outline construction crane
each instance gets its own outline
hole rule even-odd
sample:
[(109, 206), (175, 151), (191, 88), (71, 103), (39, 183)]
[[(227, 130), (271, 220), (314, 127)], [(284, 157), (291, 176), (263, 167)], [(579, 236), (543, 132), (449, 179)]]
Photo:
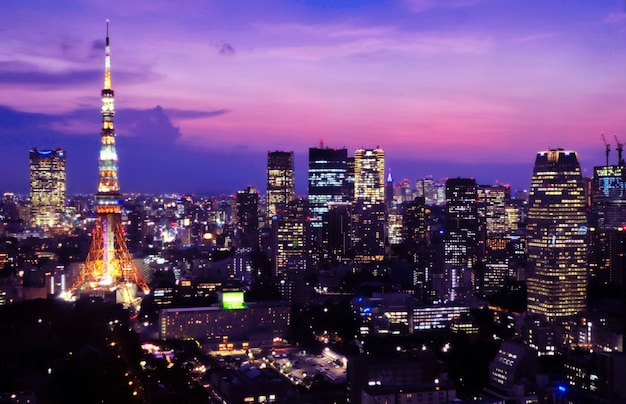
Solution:
[(624, 161), (622, 157), (623, 148), (623, 144), (619, 142), (619, 141), (616, 135), (614, 135), (617, 145), (616, 149), (618, 152), (618, 165), (620, 166), (624, 166)]
[(608, 166), (609, 165), (609, 161), (610, 145), (606, 140), (604, 134), (605, 133), (601, 133), (602, 140), (604, 141), (605, 146), (606, 162), (606, 166)]

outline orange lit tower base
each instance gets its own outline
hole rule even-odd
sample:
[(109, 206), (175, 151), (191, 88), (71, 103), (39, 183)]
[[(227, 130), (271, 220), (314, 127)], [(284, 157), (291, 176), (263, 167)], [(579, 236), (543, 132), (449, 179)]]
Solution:
[(120, 206), (112, 206), (97, 206), (98, 214), (93, 234), (92, 244), (86, 260), (72, 288), (73, 294), (77, 295), (87, 292), (116, 292), (118, 300), (127, 306), (131, 305), (135, 306), (137, 301), (135, 297), (137, 287), (145, 293), (149, 293), (149, 288), (135, 266), (124, 239), (124, 232), (121, 221)]
[(113, 292), (117, 294), (116, 300), (122, 303), (127, 307), (137, 308), (139, 300), (135, 298), (136, 288), (140, 288), (145, 293), (149, 293), (149, 288), (135, 267), (125, 241), (121, 218), (121, 196), (119, 190), (117, 155), (115, 145), (114, 118), (115, 111), (114, 104), (114, 93), (111, 84), (110, 51), (107, 20), (107, 30), (105, 56), (105, 70), (104, 87), (101, 93), (102, 97), (102, 119), (101, 146), (99, 160), (99, 177), (98, 192), (95, 197), (97, 217), (91, 247), (86, 260), (71, 288), (71, 295), (75, 297), (84, 294), (96, 295), (108, 292)]

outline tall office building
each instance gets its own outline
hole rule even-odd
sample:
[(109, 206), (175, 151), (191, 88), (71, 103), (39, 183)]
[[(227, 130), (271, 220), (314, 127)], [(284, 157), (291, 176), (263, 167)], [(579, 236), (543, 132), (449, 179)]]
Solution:
[(66, 155), (64, 150), (60, 148), (53, 150), (39, 150), (35, 148), (30, 151), (30, 187), (31, 209), (31, 223), (35, 226), (50, 227), (54, 227), (62, 224), (64, 217), (66, 205)]
[(9, 192), (3, 193), (2, 206), (1, 204), (2, 220), (5, 221), (17, 221), (19, 218), (19, 209), (15, 199), (15, 195)]
[(317, 228), (322, 226), (322, 217), (329, 209), (329, 204), (334, 203), (347, 202), (349, 197), (345, 185), (348, 167), (347, 166), (348, 157), (346, 148), (340, 149), (336, 149), (324, 148), (322, 144), (320, 148), (309, 148), (309, 155), (308, 178), (308, 192), (309, 206), (311, 218), (311, 226)]
[(288, 203), (283, 213), (274, 222), (276, 238), (274, 250), (275, 280), (278, 286), (282, 298), (289, 301), (293, 301), (296, 285), (296, 281), (300, 278), (299, 274), (308, 269), (310, 257), (308, 240), (309, 240), (310, 221), (308, 219), (309, 214), (308, 201), (304, 199), (296, 199)]
[(240, 233), (242, 245), (246, 247), (254, 247), (258, 246), (258, 233), (259, 229), (258, 208), (258, 203), (259, 199), (257, 190), (253, 187), (248, 186), (245, 190), (238, 191), (236, 198), (236, 210), (237, 228)]
[(268, 152), (267, 173), (267, 196), (266, 200), (267, 208), (267, 220), (269, 221), (274, 216), (278, 215), (283, 212), (287, 204), (295, 198), (294, 160), (293, 152), (273, 151)]
[(377, 148), (375, 149), (356, 149), (355, 154), (355, 205), (352, 212), (353, 222), (355, 261), (359, 263), (368, 263), (383, 260), (386, 237), (385, 173), (384, 149)]
[(423, 197), (415, 197), (413, 201), (405, 203), (403, 211), (403, 218), (402, 223), (404, 240), (405, 240), (409, 249), (414, 250), (417, 245), (421, 244), (425, 245), (427, 242), (427, 236), (425, 198)]
[(549, 321), (577, 314), (586, 307), (587, 265), (587, 224), (585, 195), (580, 167), (576, 152), (559, 149), (552, 149), (537, 153), (531, 183), (527, 229), (528, 259), (529, 273), (527, 277), (528, 300), (527, 304), (529, 312), (544, 315)]
[(349, 253), (352, 249), (353, 244), (352, 231), (352, 204), (348, 202), (343, 203), (336, 203), (330, 204), (328, 212), (323, 215), (323, 229), (322, 242), (324, 249), (328, 253), (330, 262), (347, 262), (349, 259)]
[(346, 179), (344, 183), (344, 191), (347, 196), (347, 200), (351, 202), (354, 201), (355, 191), (355, 157), (353, 156), (347, 158), (347, 170)]
[[(594, 176), (592, 182), (592, 210), (590, 227), (592, 231), (590, 239), (590, 276), (594, 283), (607, 284), (626, 285), (625, 279), (626, 257), (626, 211), (626, 167), (620, 153), (617, 165), (610, 165), (594, 167)], [(618, 144), (618, 152), (621, 152), (621, 144)]]
[(466, 297), (474, 292), (475, 280), (473, 271), (477, 260), (478, 245), (477, 240), (478, 231), (477, 190), (475, 180), (470, 178), (455, 178), (446, 180), (446, 232), (444, 240), (444, 265), (449, 283), (450, 300), (454, 300), (458, 297)]
[(371, 203), (385, 203), (385, 161), (384, 150), (379, 148), (373, 149), (364, 149), (360, 148), (355, 151), (355, 186), (355, 200)]

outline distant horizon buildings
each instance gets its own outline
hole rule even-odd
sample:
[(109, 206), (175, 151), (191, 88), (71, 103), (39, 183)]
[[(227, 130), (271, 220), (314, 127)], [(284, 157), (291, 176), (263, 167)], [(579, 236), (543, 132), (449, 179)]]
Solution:
[(587, 294), (587, 221), (585, 191), (577, 153), (573, 151), (558, 149), (551, 149), (537, 154), (532, 177), (527, 226), (527, 239), (528, 247), (527, 304), (529, 312), (545, 316), (550, 321), (576, 315), (586, 308)]
[(66, 203), (66, 154), (63, 148), (59, 148), (52, 150), (41, 150), (34, 148), (29, 152), (30, 160), (30, 178), (31, 224), (35, 226), (48, 228), (60, 225), (63, 219), (65, 213)]

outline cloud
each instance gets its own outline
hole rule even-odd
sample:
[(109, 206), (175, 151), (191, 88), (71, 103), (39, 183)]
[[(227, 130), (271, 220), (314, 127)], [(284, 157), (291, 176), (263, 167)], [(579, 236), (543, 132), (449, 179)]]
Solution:
[(615, 13), (615, 12), (607, 15), (602, 21), (603, 23), (611, 25), (623, 25), (626, 21), (626, 13)]
[(392, 26), (376, 26), (360, 27), (347, 24), (309, 24), (288, 23), (284, 24), (254, 24), (256, 28), (264, 32), (283, 37), (292, 37), (299, 38), (303, 36), (322, 38), (358, 38), (377, 37), (393, 32), (397, 29)]
[(159, 105), (151, 109), (123, 109), (116, 113), (116, 123), (117, 133), (123, 136), (129, 136), (144, 139), (153, 144), (172, 144), (177, 142), (181, 138), (182, 134), (179, 127), (175, 126), (172, 120), (183, 120), (208, 118), (222, 115), (230, 111), (224, 109), (209, 111), (185, 110), (164, 108)]
[(184, 110), (167, 108), (165, 110), (167, 115), (173, 119), (178, 120), (192, 119), (205, 118), (213, 117), (228, 113), (231, 110), (224, 109), (209, 111)]
[[(173, 125), (165, 109), (159, 106), (149, 110), (123, 109), (116, 114), (116, 124), (118, 135), (116, 146), (120, 160), (120, 178), (123, 192), (205, 192), (213, 189), (217, 192), (231, 191), (233, 187), (243, 186), (251, 180), (249, 170), (241, 170), (226, 177), (211, 169), (216, 164), (226, 166), (234, 161), (252, 161), (257, 158), (259, 164), (263, 164), (263, 155), (235, 155), (203, 148), (192, 148), (175, 142), (181, 135), (180, 130)], [(0, 179), (0, 191), (28, 192), (28, 152), (31, 148), (50, 149), (61, 147), (67, 150), (68, 192), (95, 192), (98, 175), (97, 166), (100, 143), (100, 115), (97, 109), (82, 109), (63, 114), (28, 113), (0, 105), (0, 172), (4, 174)], [(215, 116), (224, 112), (175, 110), (172, 114), (187, 117)], [(68, 136), (66, 128), (73, 127), (77, 133), (82, 126), (82, 136)], [(262, 178), (263, 170), (258, 170), (258, 177)], [(216, 175), (206, 175), (213, 171)]]
[(223, 43), (219, 51), (219, 54), (222, 55), (226, 56), (230, 56), (235, 54), (235, 50), (234, 49), (230, 44), (226, 43)]
[(467, 54), (484, 54), (493, 47), (493, 40), (484, 37), (455, 35), (447, 36), (437, 33), (422, 33), (418, 35), (409, 34), (386, 38), (372, 38), (350, 41), (342, 43), (270, 48), (256, 50), (251, 54), (266, 57), (283, 57), (306, 60), (320, 60), (332, 58), (355, 56), (386, 52), (413, 55), (431, 55), (444, 53)]
[[(0, 61), (0, 83), (7, 86), (22, 88), (27, 87), (34, 87), (39, 90), (43, 87), (47, 89), (60, 89), (70, 87), (89, 85), (102, 82), (104, 73), (102, 69), (68, 69), (60, 71), (51, 71), (45, 70), (34, 64), (15, 60), (9, 61)], [(114, 82), (118, 80), (128, 83), (137, 83), (158, 78), (150, 73), (123, 70), (117, 69), (113, 77)]]
[(439, 8), (456, 8), (467, 7), (475, 5), (485, 1), (486, 0), (406, 0), (408, 6), (411, 11), (416, 12), (422, 12), (430, 9)]
[(68, 70), (57, 72), (44, 71), (34, 64), (13, 60), (0, 62), (0, 83), (13, 86), (62, 87), (81, 85), (99, 80), (103, 73), (101, 71), (93, 69), (73, 70)]

